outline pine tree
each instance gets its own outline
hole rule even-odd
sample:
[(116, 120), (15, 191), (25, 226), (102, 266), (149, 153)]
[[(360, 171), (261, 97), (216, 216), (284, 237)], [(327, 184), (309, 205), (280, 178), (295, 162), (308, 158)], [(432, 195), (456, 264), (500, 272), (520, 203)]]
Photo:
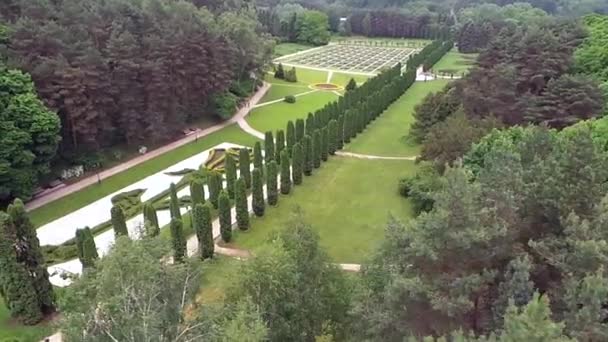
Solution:
[(227, 243), (231, 242), (232, 232), (232, 222), (231, 205), (230, 200), (228, 195), (224, 190), (220, 194), (218, 202), (219, 206), (218, 211), (220, 227), (220, 232), (222, 240)]
[(200, 257), (204, 260), (213, 257), (214, 251), (214, 246), (211, 213), (211, 207), (208, 202), (204, 204), (197, 204), (193, 209), (192, 220), (195, 232), (198, 240)]
[(24, 265), (18, 262), (16, 252), (14, 247), (15, 243), (13, 235), (10, 231), (10, 217), (1, 211), (0, 213), (0, 293), (12, 317), (25, 324), (32, 325), (40, 322), (43, 318), (37, 298), (37, 293), (31, 281), (28, 271)]
[(30, 280), (35, 290), (39, 308), (43, 315), (49, 314), (55, 312), (55, 296), (52, 285), (49, 280), (49, 276), (35, 228), (31, 221), (21, 200), (15, 198), (14, 203), (8, 206), (7, 210), (16, 240), (16, 244), (20, 245), (17, 249), (17, 260), (23, 263), (30, 276)]
[(265, 151), (265, 161), (267, 165), (270, 161), (275, 159), (275, 143), (272, 131), (267, 131), (265, 134), (265, 141), (264, 145)]
[(313, 142), (311, 136), (307, 134), (304, 138), (304, 160), (303, 171), (306, 176), (310, 176), (312, 175), (313, 167), (313, 152)]
[(277, 177), (278, 173), (276, 161), (273, 161), (267, 165), (267, 175), (266, 179), (267, 193), (267, 200), (269, 205), (276, 205), (278, 202), (278, 194)]
[(213, 204), (214, 207), (217, 207), (218, 203), (219, 192), (221, 191), (222, 175), (217, 172), (213, 171), (209, 171), (207, 175), (209, 195), (209, 202)]
[(254, 145), (253, 156), (253, 161), (254, 169), (257, 168), (261, 171), (263, 170), (263, 165), (264, 167), (262, 154), (261, 143), (257, 141)]
[(246, 188), (249, 189), (251, 185), (251, 181), (250, 160), (250, 154), (248, 148), (240, 149), (239, 158), (239, 167), (240, 173), (239, 178), (244, 180)]
[(201, 204), (205, 202), (205, 195), (204, 186), (202, 182), (197, 179), (190, 182), (190, 195), (193, 208), (196, 204)]
[(329, 139), (327, 126), (321, 130), (321, 158), (324, 162), (328, 160)]
[(82, 265), (83, 269), (91, 268), (95, 265), (95, 261), (98, 259), (98, 255), (97, 250), (95, 243), (94, 238), (89, 227), (85, 227), (84, 229), (77, 229), (76, 234), (76, 242), (78, 254), (78, 257)]
[(337, 122), (334, 118), (329, 122), (328, 127), (328, 152), (330, 155), (334, 155), (337, 149), (337, 133), (338, 135), (337, 128)]
[(178, 199), (176, 187), (174, 183), (171, 183), (170, 188), (170, 209), (171, 217), (174, 218), (181, 219), (181, 215), (179, 199)]
[(160, 232), (160, 228), (158, 220), (157, 213), (154, 207), (151, 203), (145, 203), (143, 207), (143, 212), (144, 222), (146, 230), (146, 236), (153, 237), (158, 236)]
[(174, 262), (183, 262), (186, 255), (186, 241), (183, 230), (183, 224), (181, 219), (173, 217), (170, 223), (170, 230), (171, 234), (172, 244), (174, 255)]
[(240, 230), (245, 230), (249, 229), (249, 212), (247, 196), (247, 192), (245, 182), (242, 178), (238, 178), (236, 185), (236, 198), (235, 200), (237, 224)]
[(281, 169), (280, 182), (281, 186), (280, 189), (282, 194), (286, 195), (290, 193), (291, 189), (290, 160), (287, 151), (283, 151), (281, 154), (281, 163), (280, 167)]
[(314, 168), (319, 168), (321, 164), (321, 135), (319, 131), (320, 130), (315, 130), (313, 138), (313, 164)]
[(265, 211), (265, 203), (263, 189), (263, 184), (262, 173), (260, 169), (254, 169), (252, 172), (252, 208), (255, 215), (259, 217), (263, 216)]
[(357, 84), (353, 77), (352, 77), (345, 88), (346, 91), (348, 92), (356, 89), (357, 88)]
[(293, 148), (292, 167), (292, 177), (294, 185), (298, 185), (302, 184), (303, 176), (303, 165), (304, 159), (302, 147), (301, 143), (296, 143)]
[(295, 130), (296, 142), (302, 143), (305, 131), (305, 124), (303, 119), (297, 119), (296, 121), (296, 125)]
[(295, 127), (292, 121), (288, 121), (286, 133), (286, 147), (288, 152), (288, 156), (291, 157), (292, 155), (292, 150), (294, 145), (296, 141), (295, 132)]
[(336, 150), (340, 150), (343, 148), (344, 142), (344, 115), (340, 115), (338, 118), (336, 129), (337, 133), (336, 140)]
[(229, 197), (230, 198), (234, 199), (235, 195), (235, 185), (237, 177), (236, 164), (234, 157), (229, 154), (226, 155), (225, 168), (226, 186)]
[(278, 129), (277, 134), (275, 149), (275, 159), (280, 165), (280, 156), (281, 152), (285, 149), (285, 137), (284, 132), (283, 130), (279, 130)]
[(128, 236), (128, 231), (126, 223), (124, 214), (122, 210), (119, 206), (115, 205), (111, 208), (111, 221), (114, 231), (116, 239), (120, 236)]

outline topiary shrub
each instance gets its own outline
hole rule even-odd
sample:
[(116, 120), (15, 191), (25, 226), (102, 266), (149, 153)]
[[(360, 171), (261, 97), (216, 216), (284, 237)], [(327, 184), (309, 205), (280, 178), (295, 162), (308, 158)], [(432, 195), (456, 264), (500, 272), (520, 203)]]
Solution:
[(291, 104), (296, 103), (296, 97), (292, 95), (287, 95), (289, 96), (285, 96), (284, 101), (284, 102), (289, 103)]

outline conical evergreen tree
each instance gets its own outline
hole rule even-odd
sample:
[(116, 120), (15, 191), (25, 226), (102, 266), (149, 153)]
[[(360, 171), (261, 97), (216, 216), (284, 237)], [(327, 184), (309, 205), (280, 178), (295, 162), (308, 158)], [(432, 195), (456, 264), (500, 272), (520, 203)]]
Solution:
[(186, 255), (187, 249), (186, 251), (187, 246), (186, 241), (183, 230), (183, 224), (181, 219), (176, 218), (172, 218), (170, 224), (170, 228), (172, 244), (174, 255), (174, 262), (183, 262)]
[(303, 119), (297, 119), (296, 121), (296, 125), (295, 129), (296, 133), (295, 132), (296, 138), (296, 142), (302, 143), (303, 137), (304, 139), (305, 128), (305, 124)]
[(265, 134), (265, 141), (264, 145), (265, 151), (265, 161), (267, 165), (270, 161), (275, 159), (275, 144), (273, 135), (272, 131), (267, 131)]
[(98, 254), (93, 235), (89, 227), (85, 227), (84, 229), (78, 229), (76, 232), (76, 242), (78, 254), (78, 257), (84, 269), (94, 267), (95, 262), (98, 258)]
[(212, 228), (211, 207), (209, 203), (197, 204), (194, 208), (192, 221), (199, 245), (199, 251), (201, 259), (205, 259), (212, 258), (214, 253), (214, 245)]
[(208, 180), (209, 197), (209, 201), (216, 209), (218, 205), (218, 200), (219, 194), (222, 189), (222, 185), (223, 181), (222, 176), (220, 173), (214, 171), (210, 171), (207, 176)]
[(286, 133), (286, 146), (287, 150), (290, 157), (292, 156), (292, 150), (294, 145), (296, 141), (295, 132), (295, 127), (293, 122), (292, 121), (288, 121)]
[(114, 231), (116, 239), (120, 236), (128, 236), (128, 231), (126, 223), (124, 214), (122, 210), (118, 205), (114, 205), (111, 210), (111, 221)]
[(321, 158), (324, 162), (328, 160), (328, 156), (329, 140), (328, 131), (327, 127), (324, 127), (321, 131)]
[(277, 135), (275, 149), (275, 159), (279, 164), (280, 162), (280, 156), (281, 152), (285, 149), (285, 137), (284, 132), (283, 130), (277, 130)]
[(263, 216), (265, 211), (265, 203), (263, 189), (263, 184), (262, 173), (260, 169), (254, 169), (252, 172), (252, 206), (254, 214), (259, 217)]
[(347, 144), (350, 142), (352, 131), (351, 133), (352, 121), (352, 117), (350, 113), (351, 112), (348, 112), (344, 114), (343, 133), (343, 144)]
[(30, 219), (21, 200), (15, 199), (13, 204), (9, 205), (7, 210), (16, 238), (16, 243), (20, 246), (17, 250), (17, 259), (23, 263), (29, 274), (35, 291), (39, 307), (43, 315), (47, 315), (55, 312), (55, 294), (52, 286), (49, 280), (49, 276), (35, 228)]
[(174, 183), (171, 183), (170, 188), (170, 213), (172, 218), (176, 218), (181, 219), (180, 203), (177, 195), (177, 191), (176, 187)]
[(318, 129), (314, 132), (313, 141), (313, 164), (314, 168), (319, 168), (321, 164), (321, 135)]
[(309, 135), (312, 137), (316, 128), (315, 125), (314, 115), (311, 113), (309, 113), (306, 120), (305, 131), (305, 135)]
[(238, 178), (236, 185), (236, 198), (235, 200), (237, 224), (240, 230), (245, 230), (249, 229), (249, 212), (247, 196), (247, 192), (245, 182), (242, 178)]
[(313, 142), (311, 136), (307, 134), (304, 138), (304, 160), (303, 171), (306, 176), (308, 176), (312, 175), (313, 167), (313, 152)]
[(143, 214), (146, 231), (146, 236), (153, 237), (158, 236), (160, 232), (160, 228), (158, 220), (157, 213), (154, 207), (151, 203), (145, 203), (143, 207)]
[(328, 152), (330, 155), (334, 155), (337, 149), (337, 142), (338, 138), (337, 133), (338, 135), (337, 128), (337, 121), (332, 119), (329, 123), (328, 126)]
[(0, 212), (0, 293), (12, 317), (25, 324), (32, 325), (40, 322), (44, 318), (37, 299), (37, 294), (30, 278), (28, 270), (22, 263), (18, 262), (15, 247), (14, 235), (11, 231), (11, 224), (9, 216), (4, 213)]
[(344, 115), (340, 115), (338, 118), (336, 130), (337, 131), (336, 144), (336, 150), (340, 150), (343, 148), (344, 140)]
[(285, 73), (284, 68), (282, 64), (283, 63), (279, 63), (279, 64), (275, 72), (274, 77), (278, 79), (285, 79)]
[(258, 168), (261, 172), (263, 169), (263, 165), (264, 167), (262, 154), (261, 143), (257, 141), (254, 145), (253, 156), (254, 160), (253, 161), (254, 168)]
[(251, 184), (250, 161), (250, 154), (248, 148), (240, 149), (239, 156), (239, 169), (240, 173), (239, 178), (244, 180), (246, 188), (250, 188)]
[(357, 84), (353, 77), (351, 78), (346, 87), (345, 88), (346, 92), (354, 90), (357, 88)]
[(201, 180), (196, 179), (190, 182), (190, 195), (193, 208), (196, 204), (201, 204), (205, 202), (205, 195), (204, 186)]
[(232, 222), (231, 205), (229, 197), (226, 191), (221, 191), (218, 202), (219, 206), (218, 211), (220, 227), (220, 232), (222, 240), (227, 243), (231, 242), (232, 232)]
[(290, 162), (289, 157), (287, 151), (283, 151), (281, 154), (281, 166), (280, 164), (281, 172), (280, 179), (281, 189), (280, 187), (281, 193), (285, 195), (290, 193), (291, 189), (291, 181)]
[(273, 161), (267, 165), (267, 175), (266, 179), (267, 193), (267, 200), (269, 205), (276, 205), (278, 202), (278, 187), (277, 183), (278, 167), (276, 161)]
[(237, 177), (236, 164), (234, 157), (228, 154), (226, 157), (225, 165), (225, 169), (226, 185), (227, 191), (230, 198), (234, 199), (235, 193), (235, 185)]
[(292, 167), (292, 172), (293, 184), (298, 185), (302, 184), (303, 174), (303, 167), (304, 159), (302, 147), (301, 143), (296, 143), (293, 148)]

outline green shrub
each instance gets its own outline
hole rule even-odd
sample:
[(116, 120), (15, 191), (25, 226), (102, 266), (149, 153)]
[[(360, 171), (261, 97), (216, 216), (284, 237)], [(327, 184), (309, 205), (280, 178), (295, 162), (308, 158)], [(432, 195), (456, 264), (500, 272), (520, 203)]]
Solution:
[(225, 92), (223, 93), (214, 95), (211, 99), (211, 104), (213, 112), (222, 119), (226, 120), (232, 117), (236, 110), (238, 97), (230, 92)]
[(296, 102), (296, 97), (292, 95), (289, 95), (284, 97), (284, 102), (291, 104), (297, 103)]

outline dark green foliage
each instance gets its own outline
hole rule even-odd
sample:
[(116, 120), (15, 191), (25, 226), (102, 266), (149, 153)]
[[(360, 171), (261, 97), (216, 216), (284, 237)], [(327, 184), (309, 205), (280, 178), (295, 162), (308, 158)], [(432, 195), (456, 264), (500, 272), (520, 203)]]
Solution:
[(326, 161), (328, 160), (329, 148), (329, 140), (328, 129), (329, 128), (325, 127), (321, 130), (321, 157), (322, 161)]
[(266, 185), (267, 189), (267, 200), (269, 205), (276, 205), (278, 202), (278, 187), (277, 183), (278, 169), (277, 162), (273, 161), (267, 165)]
[(296, 69), (297, 68), (293, 67), (291, 69), (286, 72), (285, 71), (285, 76), (284, 80), (288, 82), (296, 83), (298, 79), (297, 78)]
[[(190, 182), (190, 195), (191, 201), (193, 206), (197, 204), (203, 204), (205, 201), (205, 194), (204, 185), (202, 181), (197, 179)], [(227, 155), (227, 159), (231, 159), (231, 157)]]
[(2, 289), (0, 293), (12, 317), (25, 324), (32, 325), (38, 323), (43, 319), (43, 315), (38, 304), (36, 291), (32, 283), (26, 266), (18, 262), (16, 252), (14, 248), (14, 241), (13, 234), (10, 227), (11, 225), (9, 216), (0, 211), (0, 268), (2, 271), (0, 274), (0, 284)]
[(214, 244), (212, 228), (211, 207), (208, 202), (204, 204), (198, 204), (194, 206), (192, 214), (192, 224), (197, 237), (200, 256), (202, 260), (212, 258), (214, 253)]
[(254, 168), (259, 168), (257, 169), (263, 170), (263, 163), (264, 163), (262, 155), (261, 144), (260, 142), (256, 142), (254, 146), (253, 153), (253, 162)]
[(306, 120), (305, 125), (305, 133), (306, 135), (310, 135), (312, 137), (316, 128), (315, 126), (315, 122), (314, 115), (311, 113), (309, 113)]
[(263, 178), (262, 171), (256, 168), (252, 172), (252, 208), (255, 215), (259, 217), (263, 216), (265, 211), (265, 202), (263, 188)]
[(312, 175), (313, 167), (313, 152), (313, 142), (311, 136), (307, 134), (304, 138), (304, 147), (303, 152), (304, 156), (303, 173), (307, 176), (308, 176)]
[(288, 121), (286, 133), (286, 146), (288, 153), (288, 154), (291, 158), (292, 154), (292, 150), (295, 143), (296, 142), (295, 129), (294, 123), (292, 121)]
[(241, 178), (238, 178), (236, 185), (236, 196), (235, 200), (237, 224), (240, 230), (245, 230), (249, 229), (250, 224), (249, 219), (249, 211), (247, 197), (247, 190), (245, 185), (245, 181)]
[(275, 160), (275, 143), (272, 131), (267, 131), (265, 134), (265, 140), (264, 144), (265, 152), (265, 162), (268, 164), (271, 160)]
[(293, 148), (292, 167), (292, 176), (294, 185), (299, 185), (302, 183), (303, 177), (304, 155), (301, 143), (296, 143)]
[(297, 103), (296, 102), (296, 97), (293, 95), (289, 95), (284, 97), (284, 102), (291, 104)]
[(160, 232), (160, 228), (156, 211), (155, 207), (150, 203), (145, 203), (143, 207), (143, 211), (144, 223), (146, 231), (146, 236), (153, 237), (158, 236)]
[(295, 128), (296, 142), (300, 142), (301, 143), (304, 137), (305, 131), (305, 123), (303, 119), (297, 119), (296, 121)]
[(220, 119), (227, 120), (231, 118), (234, 114), (237, 108), (237, 103), (238, 97), (230, 92), (227, 91), (222, 93), (214, 95), (210, 100), (212, 108), (214, 112)]
[(278, 130), (277, 132), (275, 150), (275, 159), (279, 164), (280, 162), (280, 156), (281, 152), (285, 149), (285, 134), (283, 130)]
[(327, 129), (328, 131), (328, 152), (330, 155), (334, 155), (337, 149), (338, 141), (337, 121), (333, 119), (329, 122)]
[(231, 206), (230, 199), (226, 191), (221, 191), (218, 201), (219, 206), (218, 208), (218, 212), (220, 227), (220, 232), (222, 240), (226, 243), (230, 243), (232, 236), (232, 221)]
[(357, 84), (353, 77), (352, 77), (346, 86), (345, 89), (347, 92), (350, 91), (355, 90), (357, 88)]
[(430, 211), (433, 207), (434, 202), (433, 193), (440, 189), (440, 175), (434, 165), (427, 163), (420, 163), (422, 164), (418, 172), (414, 176), (401, 179), (399, 183), (399, 194), (410, 199), (415, 214), (417, 215), (421, 213)]
[(276, 70), (274, 74), (274, 78), (281, 79), (285, 79), (285, 73), (284, 68), (282, 64), (283, 63), (279, 63)]
[(181, 219), (181, 214), (179, 200), (177, 194), (176, 184), (172, 183), (171, 182), (169, 191), (170, 193), (170, 209), (171, 217), (174, 218)]
[(342, 126), (343, 134), (343, 139), (342, 137), (343, 144), (347, 144), (350, 142), (352, 131), (352, 116), (349, 111), (344, 114), (343, 127)]
[(250, 154), (248, 148), (244, 148), (239, 150), (239, 178), (243, 180), (247, 189), (249, 189), (251, 185), (250, 159)]
[(181, 219), (173, 217), (170, 223), (170, 228), (171, 238), (173, 250), (173, 257), (175, 262), (183, 262), (186, 256), (187, 248), (187, 242), (183, 230), (183, 224)]
[(228, 154), (226, 157), (225, 166), (225, 170), (226, 186), (229, 197), (233, 199), (235, 196), (235, 185), (237, 177), (236, 163), (233, 156)]
[(50, 170), (50, 162), (55, 155), (60, 139), (60, 121), (58, 115), (45, 107), (44, 103), (39, 99), (30, 75), (17, 70), (7, 70), (0, 61), (0, 87), (2, 91), (0, 95), (0, 143), (3, 152), (0, 156), (0, 165), (2, 165), (0, 173), (0, 203), (6, 203), (13, 198), (29, 199), (37, 185), (40, 178), (48, 174)]
[(126, 223), (124, 214), (122, 210), (119, 206), (113, 206), (111, 209), (111, 221), (114, 231), (116, 238), (120, 236), (128, 236), (128, 231)]
[(285, 195), (290, 193), (291, 189), (291, 178), (290, 163), (290, 159), (286, 150), (281, 153), (281, 162), (280, 166), (281, 170), (280, 179), (280, 189), (281, 193)]
[(78, 253), (78, 257), (84, 269), (90, 268), (95, 265), (95, 261), (99, 258), (93, 235), (89, 227), (85, 227), (84, 229), (78, 229), (76, 232), (76, 242)]
[(336, 129), (336, 150), (340, 150), (343, 148), (344, 140), (344, 115), (340, 115), (337, 122)]
[(223, 179), (222, 175), (218, 172), (213, 171), (209, 171), (207, 177), (208, 181), (209, 197), (209, 201), (216, 209), (218, 205), (218, 200), (219, 194), (222, 189)]
[(315, 130), (313, 137), (312, 149), (313, 151), (312, 159), (314, 168), (319, 168), (321, 164), (321, 147), (322, 149), (321, 135), (319, 130)]

